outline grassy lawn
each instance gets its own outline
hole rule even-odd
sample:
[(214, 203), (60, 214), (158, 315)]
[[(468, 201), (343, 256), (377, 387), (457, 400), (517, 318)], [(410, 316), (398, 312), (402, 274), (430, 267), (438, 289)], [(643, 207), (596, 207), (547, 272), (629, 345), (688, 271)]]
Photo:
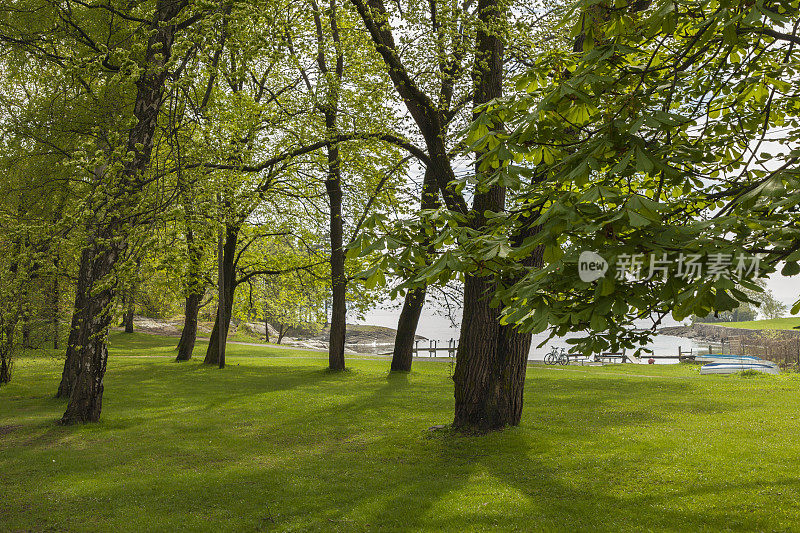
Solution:
[(52, 398), (60, 377), (61, 361), (50, 351), (18, 359), (13, 382), (0, 390), (0, 531), (394, 531), (793, 530), (800, 521), (800, 439), (796, 438), (800, 415), (800, 376), (788, 375), (747, 378), (740, 376), (699, 376), (697, 367), (616, 365), (599, 368), (531, 366), (528, 375), (523, 426), (484, 436), (462, 436), (425, 430), (452, 418), (452, 385), (448, 363), (419, 361), (410, 375), (387, 377), (387, 360), (349, 359), (350, 372), (327, 374), (324, 354), (266, 347), (231, 346), (227, 369), (207, 368), (198, 362), (172, 363), (174, 340), (144, 335), (113, 335), (101, 424), (66, 428), (54, 425), (66, 405)]
[(734, 322), (727, 322), (714, 323), (717, 325), (728, 327), (750, 329), (781, 330), (788, 330), (800, 326), (800, 316), (795, 316), (793, 317), (750, 321)]

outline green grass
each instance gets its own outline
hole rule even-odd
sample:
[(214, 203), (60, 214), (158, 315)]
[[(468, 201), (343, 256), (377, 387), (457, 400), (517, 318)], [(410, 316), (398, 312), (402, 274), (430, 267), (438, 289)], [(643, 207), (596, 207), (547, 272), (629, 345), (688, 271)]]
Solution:
[(734, 322), (725, 322), (715, 323), (715, 325), (736, 328), (753, 329), (776, 330), (790, 330), (800, 325), (800, 316), (793, 317), (750, 321)]
[(53, 422), (64, 412), (64, 402), (52, 398), (60, 376), (60, 360), (49, 351), (18, 359), (13, 382), (0, 390), (0, 531), (400, 531), (793, 530), (800, 521), (800, 499), (799, 376), (702, 376), (690, 365), (529, 368), (523, 425), (485, 436), (461, 436), (426, 428), (451, 420), (453, 387), (448, 363), (419, 361), (411, 374), (387, 377), (387, 361), (350, 358), (348, 373), (326, 373), (324, 354), (262, 347), (229, 346), (229, 365), (224, 371), (195, 362), (172, 363), (174, 340), (151, 336), (114, 334), (106, 381), (102, 423), (80, 427), (59, 427)]

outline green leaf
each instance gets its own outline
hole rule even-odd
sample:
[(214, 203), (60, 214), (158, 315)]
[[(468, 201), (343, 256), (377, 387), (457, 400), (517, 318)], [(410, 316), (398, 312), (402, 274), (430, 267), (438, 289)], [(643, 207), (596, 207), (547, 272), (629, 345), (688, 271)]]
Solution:
[(628, 210), (627, 214), (629, 219), (632, 226), (637, 227), (642, 227), (651, 224), (651, 221), (647, 218), (641, 215), (635, 211)]
[(796, 261), (787, 261), (780, 273), (784, 276), (793, 276), (800, 273), (800, 264)]
[(590, 326), (592, 330), (597, 331), (604, 331), (607, 326), (607, 321), (605, 317), (599, 314), (592, 314), (590, 321)]
[(722, 290), (717, 290), (715, 296), (715, 303), (714, 305), (716, 310), (727, 310), (736, 308), (740, 303), (730, 296), (726, 291)]

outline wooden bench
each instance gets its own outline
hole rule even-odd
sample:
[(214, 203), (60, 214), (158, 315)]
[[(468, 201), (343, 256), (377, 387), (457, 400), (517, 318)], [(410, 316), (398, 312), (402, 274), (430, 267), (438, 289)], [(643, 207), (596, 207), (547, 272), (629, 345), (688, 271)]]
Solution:
[(587, 356), (580, 354), (565, 354), (568, 360), (568, 364), (579, 364), (583, 366), (590, 363), (596, 362), (593, 356)]
[(619, 363), (633, 362), (624, 352), (620, 353), (606, 352), (594, 356), (596, 362), (607, 363), (605, 362), (612, 363), (621, 362)]

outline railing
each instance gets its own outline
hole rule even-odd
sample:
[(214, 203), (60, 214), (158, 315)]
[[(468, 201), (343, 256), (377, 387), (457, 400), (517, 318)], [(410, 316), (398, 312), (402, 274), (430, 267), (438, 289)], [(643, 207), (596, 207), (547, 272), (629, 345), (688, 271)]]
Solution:
[(411, 352), (416, 356), (420, 358), (420, 354), (427, 352), (429, 357), (436, 357), (438, 352), (447, 352), (447, 357), (454, 358), (457, 350), (457, 340), (450, 338), (447, 347), (439, 347), (439, 340), (428, 340), (429, 347), (421, 347), (419, 346), (422, 341), (418, 340), (415, 341), (415, 345)]

